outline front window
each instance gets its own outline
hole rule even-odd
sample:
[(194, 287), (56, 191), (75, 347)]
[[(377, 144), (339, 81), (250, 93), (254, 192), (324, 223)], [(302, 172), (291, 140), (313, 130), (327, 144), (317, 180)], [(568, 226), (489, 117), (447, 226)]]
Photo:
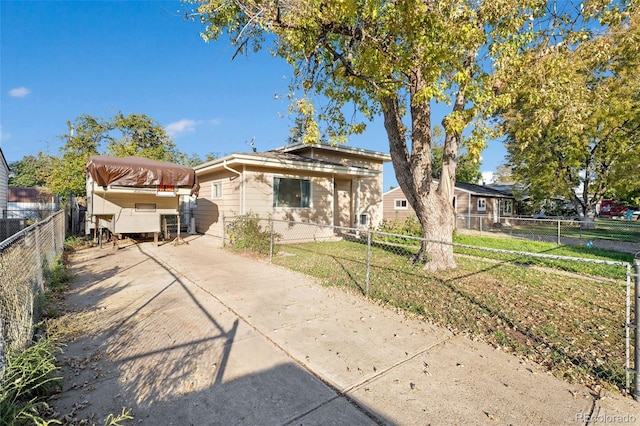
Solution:
[(395, 208), (396, 210), (400, 210), (407, 209), (407, 200), (405, 199), (396, 199), (395, 202)]
[(276, 207), (303, 208), (310, 208), (311, 194), (311, 181), (306, 179), (298, 179), (274, 177), (274, 191), (273, 206)]
[(484, 198), (478, 198), (477, 203), (477, 210), (480, 211), (486, 211), (486, 199)]

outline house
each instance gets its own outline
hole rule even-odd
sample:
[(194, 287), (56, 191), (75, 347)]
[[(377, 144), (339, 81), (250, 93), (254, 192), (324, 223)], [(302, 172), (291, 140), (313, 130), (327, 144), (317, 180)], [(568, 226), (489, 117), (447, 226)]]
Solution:
[(25, 227), (25, 221), (18, 219), (8, 219), (7, 213), (9, 194), (8, 184), (10, 168), (0, 147), (0, 210), (2, 214), (0, 217), (0, 241), (3, 241), (18, 232)]
[(20, 218), (41, 220), (47, 217), (52, 213), (58, 210), (60, 205), (58, 196), (49, 192), (46, 188), (30, 187), (20, 187), (12, 186), (8, 188), (7, 218)]
[(193, 169), (185, 166), (138, 157), (121, 157), (91, 156), (87, 164), (86, 186), (87, 190), (87, 207), (85, 227), (86, 234), (90, 234), (91, 230), (106, 228), (113, 234), (142, 234), (153, 233), (156, 240), (161, 231), (166, 231), (164, 224), (167, 217), (177, 220), (180, 227), (180, 197), (197, 194), (199, 186)]
[(2, 217), (6, 218), (7, 205), (8, 201), (8, 191), (9, 167), (1, 148), (0, 149), (0, 210), (3, 214)]
[[(201, 187), (194, 215), (197, 232), (222, 237), (224, 218), (238, 215), (255, 214), (263, 218), (270, 217), (277, 220), (302, 222), (341, 227), (366, 227), (375, 226), (382, 221), (382, 185), (383, 163), (391, 160), (388, 154), (340, 145), (319, 144), (307, 145), (299, 143), (264, 152), (236, 153), (194, 167)], [(334, 231), (330, 228), (327, 235)]]
[[(457, 182), (455, 186), (453, 203), (458, 217), (458, 224), (462, 220), (466, 220), (468, 229), (472, 226), (471, 217), (486, 217), (493, 223), (499, 222), (501, 218), (513, 216), (515, 199), (512, 195), (481, 185)], [(383, 194), (383, 218), (388, 221), (402, 221), (412, 216), (415, 217), (415, 213), (401, 190), (398, 186)]]

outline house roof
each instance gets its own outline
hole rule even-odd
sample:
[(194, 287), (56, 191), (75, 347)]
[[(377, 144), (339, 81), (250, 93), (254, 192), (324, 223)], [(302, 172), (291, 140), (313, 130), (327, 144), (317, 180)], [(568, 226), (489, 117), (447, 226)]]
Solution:
[(23, 203), (38, 202), (54, 202), (58, 195), (52, 194), (47, 188), (31, 187), (26, 187), (8, 186), (8, 202), (19, 202)]
[(487, 186), (481, 185), (472, 184), (468, 183), (456, 182), (455, 188), (471, 193), (473, 195), (483, 196), (497, 198), (513, 198), (512, 194), (511, 194), (494, 189)]
[(337, 173), (364, 176), (377, 176), (382, 172), (380, 171), (358, 166), (351, 166), (329, 161), (306, 157), (279, 148), (279, 149), (258, 153), (236, 153), (193, 167), (197, 174), (202, 174), (236, 165), (248, 165), (277, 168), (330, 173)]
[(279, 151), (287, 153), (292, 153), (310, 149), (312, 150), (317, 148), (322, 150), (339, 152), (372, 159), (376, 159), (385, 162), (391, 161), (390, 155), (386, 153), (343, 145), (321, 144), (311, 144), (297, 143), (274, 149), (274, 151)]
[(8, 164), (1, 148), (0, 149), (0, 159), (3, 167), (6, 169), (7, 173), (10, 171)]

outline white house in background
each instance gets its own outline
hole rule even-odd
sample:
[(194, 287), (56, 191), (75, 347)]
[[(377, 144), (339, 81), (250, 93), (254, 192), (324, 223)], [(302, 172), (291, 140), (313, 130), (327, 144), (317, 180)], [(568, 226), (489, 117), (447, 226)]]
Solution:
[[(389, 154), (340, 145), (318, 144), (311, 145), (293, 144), (270, 151), (232, 154), (194, 167), (201, 186), (194, 215), (197, 232), (222, 237), (224, 218), (237, 215), (256, 214), (263, 218), (269, 217), (280, 220), (343, 227), (363, 227), (376, 226), (382, 221), (382, 187), (383, 163), (391, 160)], [(276, 229), (281, 234), (290, 231), (286, 229)], [(334, 231), (328, 228), (326, 237)]]
[(8, 196), (8, 190), (9, 166), (0, 147), (0, 211), (2, 212), (2, 216), (4, 219), (6, 212), (7, 208)]
[(46, 188), (30, 187), (23, 187), (9, 186), (8, 191), (7, 213), (6, 218), (43, 219), (59, 209), (60, 204), (58, 195), (50, 193)]

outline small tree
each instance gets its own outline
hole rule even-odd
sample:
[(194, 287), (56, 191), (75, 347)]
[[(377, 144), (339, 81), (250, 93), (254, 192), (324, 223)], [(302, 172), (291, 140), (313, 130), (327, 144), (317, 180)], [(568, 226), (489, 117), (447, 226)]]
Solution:
[(45, 153), (39, 152), (35, 156), (31, 155), (25, 156), (20, 160), (9, 164), (10, 174), (8, 183), (10, 186), (33, 187), (41, 187), (46, 185), (52, 173), (53, 163), (55, 160), (53, 156)]

